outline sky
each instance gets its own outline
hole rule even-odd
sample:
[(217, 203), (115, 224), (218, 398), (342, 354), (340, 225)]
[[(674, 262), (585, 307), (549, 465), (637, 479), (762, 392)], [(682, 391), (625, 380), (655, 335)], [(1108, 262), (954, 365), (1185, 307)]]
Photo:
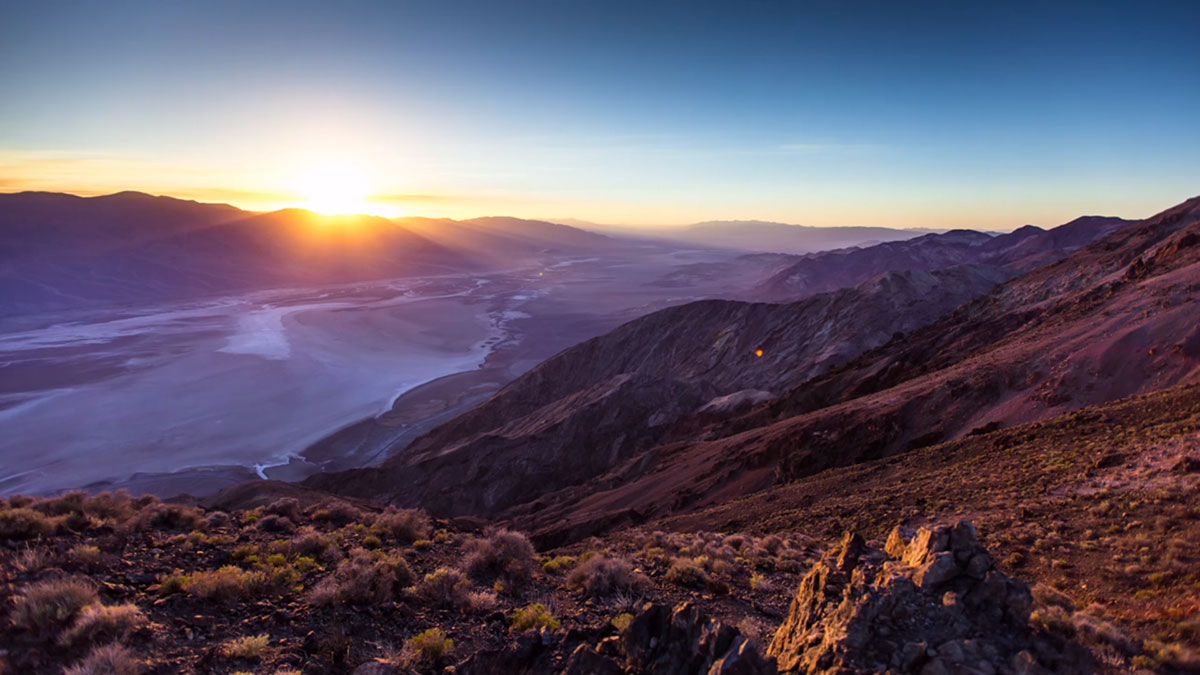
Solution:
[(1051, 226), (1085, 213), (1143, 218), (1200, 192), (1200, 52), (1195, 41), (1200, 2), (711, 2), (456, 0), (365, 2), (39, 2), (0, 3), (0, 191), (47, 190), (99, 194), (131, 189), (265, 210), (294, 205), (401, 215), (460, 217), (506, 215), (659, 226), (718, 219), (760, 219), (811, 225), (1013, 228), (1028, 223)]

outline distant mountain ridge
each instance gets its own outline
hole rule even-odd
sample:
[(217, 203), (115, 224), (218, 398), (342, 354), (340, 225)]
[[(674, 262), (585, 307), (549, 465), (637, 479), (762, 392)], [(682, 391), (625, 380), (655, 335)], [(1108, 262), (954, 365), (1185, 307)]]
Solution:
[(373, 216), (326, 216), (296, 208), (256, 214), (221, 204), (209, 204), (132, 192), (95, 197), (39, 192), (0, 194), (0, 307), (9, 315), (66, 309), (160, 302), (269, 288), (326, 284), (394, 277), (493, 270), (527, 263), (547, 253), (584, 253), (621, 248), (622, 242), (601, 235), (547, 222), (498, 217), (458, 221), (446, 219), (389, 219)]

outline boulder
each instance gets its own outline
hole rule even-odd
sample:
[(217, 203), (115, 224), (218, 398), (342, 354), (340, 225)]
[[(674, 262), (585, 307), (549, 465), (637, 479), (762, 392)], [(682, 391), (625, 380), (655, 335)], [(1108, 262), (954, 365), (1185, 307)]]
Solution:
[(1033, 602), (1029, 586), (996, 570), (990, 554), (979, 544), (974, 526), (964, 521), (954, 525), (921, 529), (912, 536), (898, 528), (892, 532), (883, 551), (866, 547), (858, 536), (847, 534), (837, 555), (815, 565), (801, 582), (787, 616), (766, 652), (777, 661), (779, 672), (828, 673), (957, 673), (994, 675), (998, 673), (1090, 672), (1090, 664), (1078, 662), (1079, 653), (1065, 654), (1061, 646), (1035, 634), (1028, 621)]
[(574, 650), (563, 671), (564, 675), (581, 675), (585, 673), (618, 673), (625, 672), (670, 675), (775, 675), (775, 664), (761, 656), (753, 643), (742, 635), (737, 629), (705, 616), (695, 604), (686, 602), (673, 607), (648, 602), (616, 639), (595, 647), (584, 644)]

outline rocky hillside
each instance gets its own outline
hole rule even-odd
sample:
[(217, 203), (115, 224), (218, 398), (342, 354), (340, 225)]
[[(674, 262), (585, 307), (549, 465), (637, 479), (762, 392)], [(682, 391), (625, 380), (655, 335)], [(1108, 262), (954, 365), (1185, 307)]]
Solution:
[(856, 287), (786, 305), (701, 301), (651, 314), (555, 356), (507, 386), (483, 404), (415, 441), (404, 453), (379, 467), (353, 472), (313, 476), (308, 484), (370, 498), (403, 499), (448, 515), (493, 515), (533, 496), (589, 479), (677, 432), (676, 423), (696, 415), (719, 417), (771, 398), (902, 333), (928, 323), (1010, 276), (1003, 270), (985, 267), (957, 267), (933, 272), (889, 273)]
[[(1145, 221), (1122, 229), (1058, 262), (1022, 275), (938, 318), (945, 309), (921, 304), (928, 288), (897, 301), (917, 276), (886, 277), (878, 283), (785, 306), (698, 303), (651, 315), (557, 356), (512, 384), (482, 407), (432, 432), (382, 469), (314, 478), (311, 485), (359, 496), (430, 508), (439, 513), (501, 517), (550, 541), (565, 541), (627, 522), (700, 508), (837, 466), (888, 456), (985, 429), (1044, 419), (1084, 406), (1193, 381), (1200, 375), (1195, 321), (1200, 274), (1200, 200), (1193, 200)], [(879, 331), (859, 343), (860, 357), (833, 350), (865, 326)], [(928, 309), (923, 326), (910, 329), (900, 321)], [(839, 313), (839, 298), (855, 298)]]
[(870, 547), (858, 534), (846, 533), (840, 544), (817, 542), (802, 535), (761, 537), (703, 532), (630, 531), (582, 549), (538, 552), (522, 534), (506, 530), (475, 531), (413, 511), (382, 510), (296, 491), (297, 497), (284, 497), (253, 508), (203, 508), (107, 493), (89, 497), (78, 492), (51, 499), (9, 498), (0, 506), (0, 596), (7, 608), (0, 625), (0, 665), (5, 672), (132, 675), (211, 672), (404, 674), (409, 673), (744, 673), (867, 671), (884, 664), (899, 674), (988, 665), (991, 672), (1095, 672), (1100, 663), (1092, 650), (1037, 620), (1037, 612), (1050, 611), (1026, 583), (1003, 573), (967, 523), (906, 532), (897, 527), (885, 543)]

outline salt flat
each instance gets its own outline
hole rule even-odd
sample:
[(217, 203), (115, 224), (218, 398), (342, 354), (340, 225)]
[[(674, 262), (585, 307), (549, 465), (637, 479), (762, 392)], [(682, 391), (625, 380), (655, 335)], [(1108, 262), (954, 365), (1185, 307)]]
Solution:
[[(501, 383), (557, 351), (651, 309), (692, 297), (646, 283), (671, 265), (692, 260), (671, 255), (649, 258), (638, 265), (596, 258), (555, 260), (541, 267), (480, 276), (456, 275), (364, 283), (328, 288), (271, 291), (185, 304), (103, 313), (63, 315), (45, 325), (0, 333), (0, 493), (42, 493), (89, 485), (138, 486), (134, 474), (179, 476), (170, 489), (203, 492), (289, 464), (285, 477), (293, 478), (322, 468), (300, 456), (306, 448), (349, 424), (388, 412), (401, 394), (444, 376), (478, 370), (491, 358), (489, 374)], [(365, 455), (336, 463), (340, 467), (378, 457)], [(142, 489), (164, 490), (161, 481)]]

